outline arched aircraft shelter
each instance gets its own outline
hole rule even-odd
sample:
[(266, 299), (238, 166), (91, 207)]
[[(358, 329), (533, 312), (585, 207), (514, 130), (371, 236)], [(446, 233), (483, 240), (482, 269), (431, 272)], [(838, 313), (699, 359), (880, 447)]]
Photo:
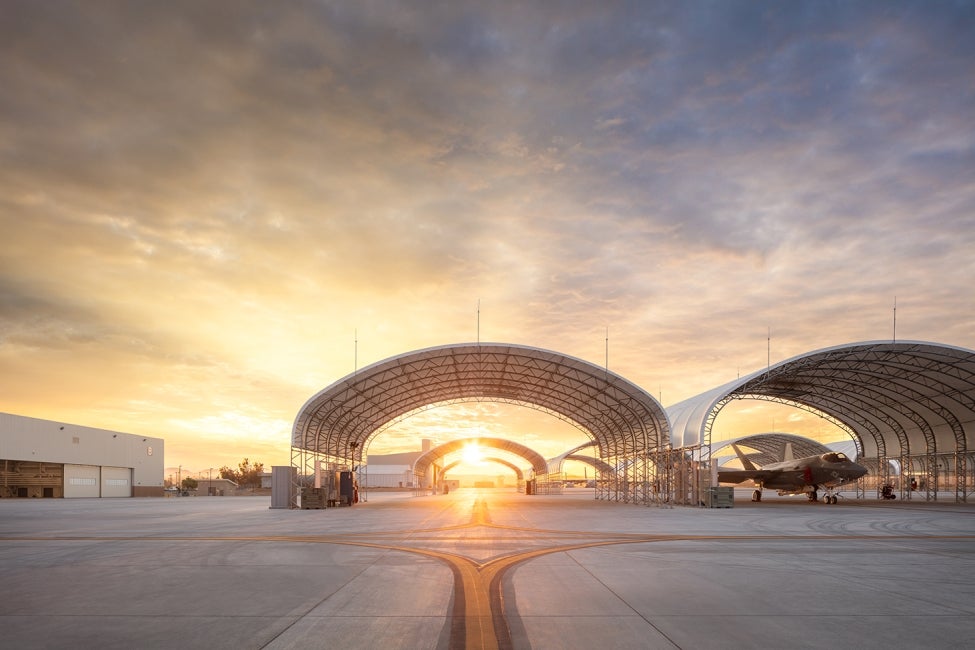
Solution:
[(549, 472), (554, 473), (561, 474), (564, 461), (569, 460), (581, 462), (590, 466), (599, 471), (602, 475), (604, 479), (612, 477), (616, 472), (616, 468), (597, 458), (578, 453), (583, 450), (592, 447), (593, 443), (589, 442), (568, 450), (559, 455), (552, 458), (548, 459)]
[[(525, 482), (524, 473), (521, 467), (514, 463), (497, 457), (485, 457), (482, 461), (498, 464), (508, 468), (514, 472), (516, 479), (516, 484), (518, 491), (523, 492), (525, 488)], [(445, 480), (448, 473), (455, 467), (463, 462), (461, 459), (447, 464), (441, 469), (441, 477)]]
[(390, 425), (423, 410), (446, 404), (474, 401), (488, 401), (518, 404), (545, 411), (574, 425), (595, 441), (600, 457), (611, 465), (630, 468), (596, 494), (598, 498), (629, 501), (634, 485), (647, 483), (640, 478), (650, 455), (668, 449), (670, 433), (667, 417), (658, 402), (647, 392), (605, 368), (556, 352), (527, 346), (493, 343), (471, 343), (434, 347), (389, 358), (352, 373), (311, 397), (299, 411), (292, 432), (292, 465), (298, 468), (298, 475), (309, 475), (318, 463), (352, 468), (360, 464), (372, 439)]
[(602, 476), (607, 477), (613, 476), (616, 472), (615, 468), (601, 460), (600, 459), (580, 454), (571, 454), (564, 457), (563, 460), (570, 460), (584, 463), (599, 471)]
[(830, 448), (819, 442), (798, 435), (777, 433), (764, 433), (743, 436), (712, 443), (711, 448), (712, 458), (716, 458), (722, 450), (727, 450), (727, 455), (737, 457), (731, 450), (731, 445), (739, 446), (745, 456), (756, 465), (760, 466), (785, 460), (787, 447), (792, 449), (792, 458), (801, 458), (828, 453)]
[[(857, 486), (860, 494), (893, 480), (904, 495), (910, 477), (920, 484), (913, 498), (966, 500), (975, 483), (975, 351), (926, 341), (854, 343), (822, 349), (788, 359), (664, 409), (646, 391), (604, 368), (557, 352), (532, 347), (498, 343), (446, 345), (407, 353), (373, 364), (336, 382), (307, 401), (295, 420), (292, 437), (292, 464), (300, 475), (310, 475), (319, 464), (350, 468), (360, 465), (371, 440), (388, 426), (425, 409), (456, 402), (489, 401), (519, 404), (542, 410), (571, 423), (589, 436), (600, 460), (595, 498), (636, 503), (698, 503), (708, 477), (712, 426), (721, 409), (733, 400), (756, 399), (786, 404), (815, 413), (847, 431), (857, 447), (857, 460), (871, 471)], [(891, 476), (891, 466), (902, 468), (901, 476)]]
[[(903, 478), (912, 477), (918, 479), (921, 497), (932, 500), (948, 498), (964, 502), (975, 484), (972, 474), (975, 468), (975, 351), (930, 342), (908, 341), (900, 342), (866, 342), (826, 348), (789, 359), (667, 408), (676, 447), (709, 451), (711, 430), (719, 411), (733, 400), (754, 399), (783, 403), (818, 414), (848, 432), (858, 448), (858, 461), (869, 468), (872, 488), (892, 480), (889, 460), (898, 460)], [(896, 481), (903, 495), (908, 486), (904, 480)], [(859, 484), (863, 491), (866, 480)]]
[[(526, 446), (507, 439), (484, 437), (474, 437), (457, 439), (432, 448), (414, 461), (413, 468), (414, 477), (418, 480), (425, 478), (432, 468), (439, 468), (438, 462), (452, 453), (460, 451), (469, 445), (475, 445), (482, 448), (496, 449), (510, 453), (522, 458), (531, 465), (531, 469), (535, 476), (548, 476), (547, 461), (540, 454)], [(440, 475), (431, 476), (434, 486), (439, 483)], [(446, 470), (440, 469), (441, 474)]]

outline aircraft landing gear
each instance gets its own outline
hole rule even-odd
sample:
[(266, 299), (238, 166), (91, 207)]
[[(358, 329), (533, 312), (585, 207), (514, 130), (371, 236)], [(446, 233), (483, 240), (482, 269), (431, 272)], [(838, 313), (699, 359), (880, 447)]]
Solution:
[[(826, 492), (822, 500), (826, 504), (832, 505), (838, 503), (838, 497), (832, 493), (832, 489), (827, 487)], [(816, 487), (809, 494), (809, 501), (814, 502), (818, 501), (818, 495)]]
[(823, 499), (824, 503), (831, 505), (838, 503), (838, 498), (833, 492), (833, 488), (825, 488), (826, 493)]
[(752, 497), (751, 501), (755, 502), (760, 502), (761, 500), (762, 494), (761, 490), (757, 489), (753, 492)]

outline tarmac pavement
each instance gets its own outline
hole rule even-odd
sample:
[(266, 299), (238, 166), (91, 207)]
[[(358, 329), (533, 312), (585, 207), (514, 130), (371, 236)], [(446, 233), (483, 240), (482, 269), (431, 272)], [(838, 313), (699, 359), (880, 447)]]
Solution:
[(853, 501), (830, 505), (787, 499), (750, 503), (742, 492), (731, 509), (647, 507), (595, 501), (591, 490), (567, 490), (564, 496), (527, 496), (512, 491), (463, 489), (447, 495), (414, 497), (406, 493), (371, 493), (367, 504), (323, 510), (271, 510), (269, 497), (210, 497), (147, 499), (0, 499), (0, 648), (353, 648), (683, 648), (687, 649), (772, 647), (953, 648), (970, 645), (975, 635), (975, 507), (950, 503)]

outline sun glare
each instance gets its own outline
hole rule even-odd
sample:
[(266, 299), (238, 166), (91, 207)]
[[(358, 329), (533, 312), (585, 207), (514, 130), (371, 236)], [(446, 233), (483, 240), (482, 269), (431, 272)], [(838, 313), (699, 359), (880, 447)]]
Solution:
[(462, 458), (465, 463), (475, 465), (481, 463), (484, 457), (481, 449), (478, 444), (472, 443), (465, 446), (462, 452)]

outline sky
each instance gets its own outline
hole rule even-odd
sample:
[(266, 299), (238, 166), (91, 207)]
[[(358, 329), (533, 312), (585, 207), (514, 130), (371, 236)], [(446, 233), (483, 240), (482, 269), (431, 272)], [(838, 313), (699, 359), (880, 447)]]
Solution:
[[(773, 363), (823, 347), (866, 340), (917, 339), (975, 349), (975, 4), (971, 2), (462, 2), (44, 2), (3, 0), (0, 11), (0, 411), (165, 438), (166, 466), (203, 469), (250, 460), (288, 465), (292, 421), (307, 398), (360, 367), (423, 347), (480, 340), (538, 346), (604, 365), (647, 390), (666, 406)], [(374, 439), (373, 453), (417, 449), (419, 437), (444, 442), (458, 435), (507, 435), (553, 454), (587, 438), (579, 430), (525, 408), (480, 403), (426, 411)], [(727, 431), (818, 430), (804, 415), (751, 414), (746, 406)]]

